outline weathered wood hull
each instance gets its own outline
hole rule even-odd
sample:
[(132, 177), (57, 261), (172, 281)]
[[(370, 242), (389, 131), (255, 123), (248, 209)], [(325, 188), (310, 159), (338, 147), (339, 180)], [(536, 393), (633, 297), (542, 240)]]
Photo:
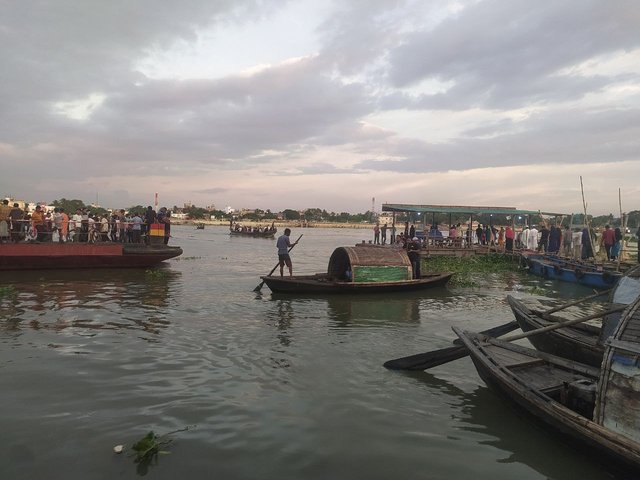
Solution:
[[(596, 367), (600, 366), (604, 352), (604, 347), (598, 342), (599, 332), (593, 332), (576, 327), (570, 326), (528, 337), (528, 339), (538, 350), (570, 359)], [(521, 329), (526, 332), (551, 325), (557, 322), (547, 320), (533, 312), (521, 302), (509, 295), (507, 299), (517, 322)]]
[(305, 276), (282, 277), (278, 276), (266, 276), (260, 277), (273, 292), (280, 293), (309, 294), (352, 294), (412, 291), (444, 286), (453, 275), (449, 273), (423, 276), (419, 279), (389, 282), (353, 282), (332, 280), (327, 274), (320, 274)]
[(612, 470), (623, 470), (627, 472), (637, 472), (640, 467), (640, 444), (627, 437), (614, 432), (592, 421), (595, 387), (599, 374), (599, 369), (517, 345), (464, 332), (454, 329), (466, 347), (480, 376), (486, 384), (519, 406), (522, 410), (569, 440), (570, 444), (583, 447), (597, 460)]
[(160, 245), (126, 244), (106, 242), (97, 244), (85, 243), (34, 243), (0, 244), (0, 270), (74, 269), (83, 268), (139, 268), (153, 266), (165, 260), (181, 255), (183, 250), (179, 247)]
[(536, 254), (528, 254), (524, 256), (531, 273), (535, 275), (550, 279), (580, 284), (590, 287), (604, 289), (610, 288), (614, 286), (622, 276), (621, 272), (601, 271), (597, 271), (594, 267), (576, 262), (571, 262), (552, 256), (547, 256)]

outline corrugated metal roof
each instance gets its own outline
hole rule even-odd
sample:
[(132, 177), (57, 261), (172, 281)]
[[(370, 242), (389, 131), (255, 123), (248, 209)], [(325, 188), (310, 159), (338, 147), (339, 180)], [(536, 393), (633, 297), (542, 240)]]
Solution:
[(408, 212), (431, 213), (458, 213), (478, 215), (491, 214), (516, 215), (531, 215), (560, 216), (568, 216), (568, 213), (543, 212), (536, 210), (532, 210), (518, 209), (514, 207), (478, 206), (431, 205), (390, 204), (386, 203), (382, 205), (382, 211), (393, 212)]

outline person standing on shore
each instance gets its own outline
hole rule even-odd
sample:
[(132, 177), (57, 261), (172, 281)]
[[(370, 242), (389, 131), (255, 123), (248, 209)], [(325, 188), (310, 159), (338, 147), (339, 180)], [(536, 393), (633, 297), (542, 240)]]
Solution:
[(380, 244), (380, 228), (379, 223), (376, 223), (373, 230), (374, 230), (374, 244)]
[(387, 225), (385, 222), (381, 228), (381, 239), (382, 245), (384, 245), (386, 244), (387, 236)]

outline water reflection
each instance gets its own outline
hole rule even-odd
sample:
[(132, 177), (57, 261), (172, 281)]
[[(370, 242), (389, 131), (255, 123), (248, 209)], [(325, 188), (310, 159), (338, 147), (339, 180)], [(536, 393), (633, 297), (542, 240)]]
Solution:
[[(559, 437), (537, 423), (487, 387), (481, 386), (470, 392), (466, 392), (449, 382), (426, 372), (419, 372), (409, 374), (427, 383), (429, 387), (435, 388), (453, 398), (460, 413), (455, 420), (459, 429), (480, 434), (478, 444), (489, 445), (505, 452), (505, 456), (496, 462), (500, 463), (518, 463), (525, 464), (545, 477), (551, 479), (578, 478), (610, 478), (599, 465), (586, 461), (584, 454), (565, 443)], [(553, 460), (562, 457), (562, 462)]]
[(72, 329), (86, 336), (93, 336), (100, 330), (113, 330), (132, 329), (157, 334), (169, 324), (167, 309), (171, 303), (174, 288), (181, 276), (180, 272), (162, 268), (150, 270), (82, 270), (31, 272), (13, 272), (9, 275), (3, 273), (2, 284), (10, 288), (0, 299), (0, 332), (19, 333), (25, 329), (44, 330), (59, 332)]

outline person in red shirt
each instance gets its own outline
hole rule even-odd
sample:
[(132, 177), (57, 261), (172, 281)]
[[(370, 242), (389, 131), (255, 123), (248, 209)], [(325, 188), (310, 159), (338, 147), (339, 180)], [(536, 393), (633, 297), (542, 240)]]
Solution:
[(611, 250), (616, 241), (615, 237), (615, 233), (608, 224), (606, 225), (603, 234), (602, 238), (602, 242), (605, 248), (608, 260), (611, 260)]

